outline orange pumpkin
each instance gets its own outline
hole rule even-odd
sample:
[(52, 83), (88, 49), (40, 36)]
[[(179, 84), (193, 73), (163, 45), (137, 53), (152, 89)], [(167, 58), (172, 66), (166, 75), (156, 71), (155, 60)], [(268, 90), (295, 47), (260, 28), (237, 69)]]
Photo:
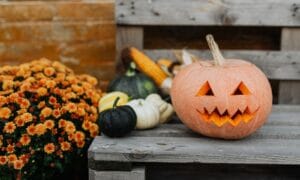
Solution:
[(236, 59), (224, 59), (211, 35), (207, 35), (207, 41), (214, 57), (214, 61), (200, 61), (192, 64), (186, 67), (177, 74), (172, 83), (171, 94), (172, 101), (176, 112), (184, 124), (194, 131), (210, 137), (229, 139), (239, 139), (248, 136), (264, 124), (271, 110), (272, 104), (272, 91), (268, 80), (262, 71), (252, 64), (244, 60)]

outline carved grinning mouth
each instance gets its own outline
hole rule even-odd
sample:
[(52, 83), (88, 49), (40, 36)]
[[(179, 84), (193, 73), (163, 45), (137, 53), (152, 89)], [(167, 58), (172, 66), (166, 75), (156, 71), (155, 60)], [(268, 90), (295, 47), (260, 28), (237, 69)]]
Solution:
[(216, 126), (220, 127), (227, 123), (229, 123), (233, 126), (237, 126), (239, 123), (243, 121), (243, 122), (247, 123), (251, 121), (255, 115), (258, 109), (251, 113), (247, 107), (243, 112), (239, 110), (238, 110), (233, 114), (230, 115), (227, 110), (223, 113), (221, 115), (216, 107), (211, 113), (208, 112), (206, 108), (204, 108), (204, 113), (201, 113), (198, 109), (197, 111), (199, 114), (201, 119), (205, 120), (207, 122), (211, 122), (215, 124)]

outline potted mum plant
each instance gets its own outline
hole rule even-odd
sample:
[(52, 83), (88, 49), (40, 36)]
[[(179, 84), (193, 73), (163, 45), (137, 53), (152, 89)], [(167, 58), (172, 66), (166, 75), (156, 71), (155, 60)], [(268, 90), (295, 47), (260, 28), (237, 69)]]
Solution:
[(88, 147), (92, 140), (99, 132), (99, 128), (96, 122), (98, 114), (97, 109), (98, 102), (101, 96), (101, 91), (96, 89), (97, 79), (88, 75), (77, 75), (70, 69), (58, 62), (49, 61), (46, 58), (17, 66), (5, 66), (0, 68), (0, 173), (0, 179), (49, 179), (62, 173), (72, 166), (73, 160), (84, 158)]

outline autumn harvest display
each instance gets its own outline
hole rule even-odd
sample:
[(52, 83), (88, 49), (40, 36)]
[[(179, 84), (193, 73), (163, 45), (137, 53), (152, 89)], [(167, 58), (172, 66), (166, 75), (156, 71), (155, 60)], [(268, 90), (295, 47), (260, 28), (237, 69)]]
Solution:
[(0, 167), (1, 179), (50, 179), (55, 175), (62, 173), (66, 168), (71, 166), (75, 158), (83, 158), (86, 154), (88, 148), (93, 138), (98, 135), (100, 130), (97, 123), (98, 117), (98, 113), (97, 108), (99, 100), (102, 95), (101, 91), (96, 89), (97, 79), (88, 75), (77, 75), (70, 69), (58, 62), (45, 59), (41, 59), (16, 66), (4, 66), (0, 68), (0, 131), (2, 132), (0, 136)]
[(51, 61), (45, 58), (22, 64), (18, 66), (4, 66), (0, 68), (0, 132), (0, 172), (3, 177), (18, 179), (50, 178), (64, 172), (67, 167), (72, 169), (72, 161), (76, 158), (85, 157), (89, 146), (95, 136), (102, 135), (114, 138), (129, 136), (131, 131), (152, 129), (170, 121), (175, 113), (186, 126), (196, 132), (209, 137), (225, 139), (240, 139), (248, 136), (264, 124), (272, 108), (272, 94), (269, 82), (264, 74), (254, 65), (244, 60), (236, 59), (224, 59), (216, 43), (211, 35), (207, 35), (207, 41), (213, 56), (213, 60), (205, 61), (183, 50), (180, 55), (176, 52), (177, 61), (162, 58), (154, 61), (144, 53), (133, 47), (126, 48), (122, 53), (123, 64), (127, 73), (116, 76), (109, 84), (106, 93), (96, 88), (97, 79), (89, 75), (76, 75), (71, 69), (56, 61)]
[(171, 95), (173, 104), (177, 114), (185, 125), (194, 131), (210, 137), (229, 139), (238, 139), (243, 138), (249, 135), (264, 124), (271, 110), (272, 104), (272, 94), (270, 85), (265, 75), (254, 65), (244, 60), (234, 59), (224, 59), (216, 43), (211, 35), (207, 35), (207, 40), (213, 56), (213, 61), (201, 61), (191, 64), (180, 71), (175, 77), (172, 84)]

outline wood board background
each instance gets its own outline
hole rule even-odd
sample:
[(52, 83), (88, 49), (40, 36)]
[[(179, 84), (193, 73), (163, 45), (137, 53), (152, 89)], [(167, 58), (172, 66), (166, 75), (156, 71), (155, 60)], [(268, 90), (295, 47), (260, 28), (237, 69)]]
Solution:
[[(116, 28), (114, 16), (114, 0), (75, 0), (71, 1), (55, 0), (50, 1), (44, 0), (25, 1), (17, 0), (9, 0), (7, 1), (0, 1), (0, 65), (7, 64), (17, 64), (42, 57), (46, 57), (53, 60), (59, 60), (72, 68), (78, 73), (89, 73), (96, 76), (100, 81), (100, 87), (105, 88), (109, 80), (113, 78), (115, 74), (115, 59), (116, 55), (115, 46), (115, 39)], [(144, 35), (145, 39), (144, 44), (145, 49), (164, 49), (177, 48), (207, 49), (204, 36), (208, 33), (212, 33), (215, 37), (222, 49), (272, 50), (280, 50), (281, 28), (277, 27), (252, 27), (254, 26), (232, 27), (209, 26), (203, 27), (188, 26), (182, 27), (148, 26), (145, 30)], [(278, 82), (272, 82), (275, 88)], [(185, 33), (188, 27), (189, 33)], [(278, 92), (274, 91), (275, 97)]]

